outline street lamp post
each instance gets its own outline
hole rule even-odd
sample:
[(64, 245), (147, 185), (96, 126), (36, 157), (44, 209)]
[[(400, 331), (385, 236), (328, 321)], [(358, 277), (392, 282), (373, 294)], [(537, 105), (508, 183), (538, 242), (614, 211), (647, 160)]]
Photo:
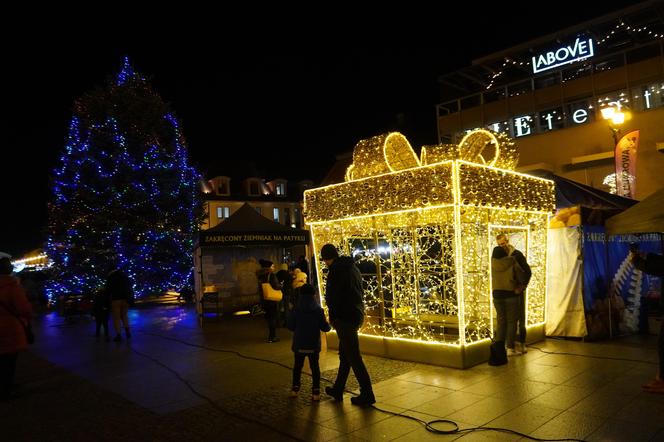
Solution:
[[(619, 101), (609, 102), (607, 106), (601, 109), (602, 118), (608, 121), (608, 125), (614, 141), (613, 149), (614, 153), (614, 166), (616, 161), (615, 157), (616, 148), (622, 135), (620, 127), (624, 122), (626, 114), (622, 109), (622, 103)], [(616, 187), (616, 191), (618, 192), (618, 174), (619, 172), (616, 168), (614, 175)], [(628, 185), (631, 184), (628, 179)]]

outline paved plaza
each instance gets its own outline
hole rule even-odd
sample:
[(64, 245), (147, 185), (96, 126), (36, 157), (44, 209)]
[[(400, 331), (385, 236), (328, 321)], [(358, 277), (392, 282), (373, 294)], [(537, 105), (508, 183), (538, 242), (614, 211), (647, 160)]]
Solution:
[[(428, 432), (421, 423), (381, 411), (352, 406), (348, 394), (340, 404), (323, 394), (320, 404), (311, 401), (309, 376), (303, 376), (303, 387), (298, 398), (289, 398), (292, 359), (289, 331), (280, 328), (281, 343), (265, 344), (267, 329), (262, 317), (230, 316), (205, 321), (202, 328), (192, 307), (162, 305), (140, 307), (129, 312), (134, 331), (131, 342), (108, 342), (94, 338), (94, 320), (84, 317), (69, 323), (53, 312), (35, 319), (38, 342), (19, 358), (17, 398), (0, 404), (0, 421), (6, 441), (202, 441), (373, 440), (424, 441), (523, 440), (516, 434), (494, 431), (480, 431), (441, 435)], [(664, 395), (645, 394), (639, 387), (653, 376), (656, 368), (656, 336), (634, 336), (596, 343), (548, 339), (531, 347), (526, 355), (511, 358), (508, 365), (494, 368), (484, 363), (463, 371), (365, 355), (365, 360), (374, 385), (378, 408), (426, 420), (446, 419), (456, 422), (461, 430), (479, 426), (509, 429), (544, 439), (571, 438), (594, 441), (664, 441)], [(339, 360), (335, 350), (321, 353), (322, 378), (334, 379)], [(358, 388), (351, 374), (348, 389)]]

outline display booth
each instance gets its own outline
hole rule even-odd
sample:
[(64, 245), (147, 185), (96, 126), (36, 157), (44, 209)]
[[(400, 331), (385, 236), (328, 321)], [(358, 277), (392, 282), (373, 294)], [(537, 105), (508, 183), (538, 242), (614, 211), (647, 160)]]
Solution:
[[(367, 316), (360, 333), (363, 352), (399, 359), (463, 368), (486, 361), (494, 322), (491, 292), (491, 254), (497, 233), (507, 233), (517, 240), (534, 273), (527, 294), (527, 322), (529, 341), (543, 338), (545, 321), (547, 222), (554, 208), (554, 185), (552, 181), (515, 172), (519, 154), (513, 141), (505, 136), (484, 130), (470, 132), (458, 145), (424, 146), (419, 159), (404, 136), (399, 133), (391, 133), (360, 141), (355, 147), (352, 164), (346, 172), (346, 182), (305, 191), (305, 220), (311, 230), (314, 250), (317, 257), (323, 244), (332, 243), (343, 253), (354, 258), (363, 276)], [(317, 272), (324, 291), (325, 271), (317, 261)], [(331, 332), (327, 343), (332, 347), (338, 345), (335, 334)]]
[(214, 227), (200, 232), (198, 242), (195, 247), (194, 260), (196, 273), (195, 286), (197, 305), (200, 314), (205, 308), (217, 313), (233, 311), (248, 307), (259, 302), (258, 281), (255, 273), (259, 268), (258, 259), (265, 259), (274, 262), (276, 266), (281, 262), (288, 248), (306, 245), (309, 241), (309, 231), (291, 228), (272, 221), (264, 217), (248, 204), (245, 204), (226, 220)]
[(581, 337), (592, 340), (601, 339), (643, 331), (646, 327), (644, 298), (654, 291), (659, 291), (660, 280), (643, 275), (634, 268), (629, 261), (629, 243), (638, 240), (643, 250), (656, 251), (661, 249), (661, 242), (658, 235), (643, 235), (639, 238), (628, 235), (607, 235), (604, 225), (610, 219), (623, 216), (617, 214), (630, 212), (632, 206), (638, 206), (637, 201), (617, 196), (556, 176), (550, 176), (556, 184), (556, 203), (558, 210), (550, 223), (548, 252), (549, 272), (546, 336)]

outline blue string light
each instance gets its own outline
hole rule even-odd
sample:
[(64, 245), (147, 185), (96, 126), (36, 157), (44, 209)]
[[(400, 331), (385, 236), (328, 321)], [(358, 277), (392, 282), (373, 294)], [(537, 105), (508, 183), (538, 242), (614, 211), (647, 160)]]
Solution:
[(188, 162), (186, 144), (177, 120), (171, 112), (165, 112), (161, 117), (167, 124), (150, 124), (146, 127), (137, 127), (140, 119), (127, 118), (117, 107), (127, 95), (160, 100), (147, 83), (133, 68), (126, 57), (115, 83), (110, 83), (103, 95), (104, 116), (93, 115), (85, 105), (77, 105), (77, 111), (72, 119), (59, 165), (53, 172), (53, 198), (49, 208), (50, 214), (47, 252), (58, 274), (48, 282), (46, 290), (51, 300), (70, 293), (88, 293), (102, 286), (111, 263), (123, 268), (133, 282), (138, 297), (173, 289), (178, 290), (190, 281), (192, 270), (193, 237), (199, 227), (202, 204), (198, 190), (200, 175)]

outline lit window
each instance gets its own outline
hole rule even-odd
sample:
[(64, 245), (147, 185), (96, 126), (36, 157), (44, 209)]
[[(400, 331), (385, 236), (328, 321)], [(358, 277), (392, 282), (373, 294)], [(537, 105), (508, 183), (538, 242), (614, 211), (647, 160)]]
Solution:
[(285, 183), (278, 183), (276, 186), (276, 195), (281, 196), (285, 196), (286, 194), (286, 188)]
[(224, 219), (229, 218), (230, 214), (230, 208), (228, 207), (217, 207), (217, 217), (220, 219)]
[(280, 218), (279, 212), (279, 208), (275, 208), (277, 207), (273, 208), (273, 218), (275, 222), (279, 222)]

